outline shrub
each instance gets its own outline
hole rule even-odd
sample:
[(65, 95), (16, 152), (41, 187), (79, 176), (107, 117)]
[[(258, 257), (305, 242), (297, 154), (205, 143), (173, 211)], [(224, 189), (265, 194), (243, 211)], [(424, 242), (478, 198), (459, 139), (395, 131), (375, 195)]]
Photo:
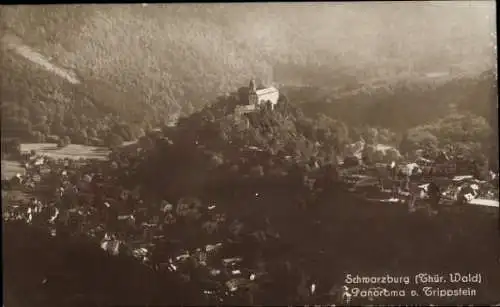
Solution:
[(54, 143), (58, 144), (60, 140), (60, 137), (56, 135), (47, 135), (46, 138), (46, 142), (50, 143)]
[(111, 148), (114, 148), (122, 145), (124, 141), (122, 137), (119, 135), (112, 133), (111, 132), (108, 136), (106, 142), (105, 140), (105, 145)]
[(71, 145), (71, 140), (69, 136), (65, 136), (59, 140), (58, 145), (59, 148), (65, 147), (69, 145), (70, 143)]

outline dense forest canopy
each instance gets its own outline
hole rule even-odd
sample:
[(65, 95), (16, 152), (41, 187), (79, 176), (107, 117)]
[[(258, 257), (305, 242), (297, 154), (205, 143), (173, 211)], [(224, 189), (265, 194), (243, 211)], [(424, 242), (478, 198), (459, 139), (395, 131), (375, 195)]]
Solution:
[(425, 5), (376, 3), (366, 6), (359, 3), (339, 4), (233, 4), (88, 5), (14, 6), (1, 8), (2, 37), (8, 34), (17, 36), (23, 44), (48, 57), (53, 64), (73, 71), (82, 81), (79, 85), (70, 84), (8, 49), (3, 50), (2, 71), (7, 72), (2, 81), (2, 131), (6, 136), (19, 137), (24, 141), (55, 141), (68, 136), (74, 143), (115, 145), (142, 136), (145, 130), (175, 121), (178, 117), (201, 109), (222, 94), (231, 92), (247, 83), (252, 76), (264, 83), (278, 82), (281, 91), (310, 118), (323, 113), (353, 129), (362, 126), (388, 129), (400, 138), (408, 129), (432, 123), (453, 112), (469, 112), (486, 118), (491, 127), (497, 126), (496, 112), (490, 112), (496, 105), (496, 71), (492, 69), (494, 61), (494, 3), (477, 1), (468, 3), (457, 2), (443, 3), (429, 2)]
[(497, 125), (497, 80), (495, 71), (490, 69), (477, 76), (464, 77), (435, 83), (428, 81), (400, 82), (375, 89), (364, 91), (359, 91), (348, 96), (340, 97), (331, 89), (322, 87), (285, 87), (284, 92), (295, 101), (305, 103), (301, 104), (306, 115), (325, 114), (334, 118), (341, 119), (353, 125), (365, 124), (375, 126), (380, 126), (400, 132), (418, 125), (428, 123), (448, 115), (453, 112), (470, 112), (476, 115), (486, 118), (493, 128)]
[[(2, 22), (30, 44), (50, 55), (61, 65), (78, 69), (82, 75), (109, 81), (121, 88), (134, 88), (150, 102), (160, 99), (163, 103), (200, 105), (215, 98), (218, 93), (230, 91), (254, 76), (284, 83), (340, 87), (343, 79), (353, 78), (366, 82), (382, 78), (387, 80), (411, 77), (407, 72), (411, 66), (417, 75), (435, 71), (448, 71), (452, 66), (456, 71), (476, 72), (486, 69), (494, 63), (492, 48), (494, 41), (490, 34), (494, 28), (494, 3), (477, 1), (470, 4), (454, 3), (431, 3), (424, 5), (409, 3), (396, 4), (374, 3), (368, 7), (359, 3), (341, 4), (168, 4), (143, 6), (137, 5), (76, 5), (36, 7), (24, 6), (2, 8)], [(470, 20), (466, 25), (462, 20)]]

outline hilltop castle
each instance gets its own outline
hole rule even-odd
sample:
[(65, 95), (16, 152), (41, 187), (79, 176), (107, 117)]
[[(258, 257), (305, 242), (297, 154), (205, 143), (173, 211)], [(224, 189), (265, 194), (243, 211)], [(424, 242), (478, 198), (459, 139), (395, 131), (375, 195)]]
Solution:
[(266, 103), (270, 103), (272, 108), (278, 103), (279, 95), (279, 90), (274, 87), (270, 87), (258, 89), (257, 88), (253, 79), (250, 82), (248, 90), (248, 101), (250, 105), (260, 105)]
[(248, 89), (248, 104), (238, 107), (236, 111), (239, 113), (251, 112), (257, 109), (257, 107), (269, 103), (273, 110), (279, 99), (279, 92), (277, 88), (273, 87), (257, 88), (254, 80), (252, 79), (249, 84)]

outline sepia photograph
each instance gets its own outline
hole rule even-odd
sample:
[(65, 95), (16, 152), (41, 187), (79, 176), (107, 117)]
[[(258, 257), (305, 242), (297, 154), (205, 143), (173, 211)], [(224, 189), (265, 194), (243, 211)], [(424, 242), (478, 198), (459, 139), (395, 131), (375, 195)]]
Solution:
[(456, 1), (394, 1), (76, 4), (0, 5), (0, 61), (3, 307), (158, 306), (376, 306), (399, 305), (442, 306), (500, 306), (500, 234), (496, 4), (494, 0)]

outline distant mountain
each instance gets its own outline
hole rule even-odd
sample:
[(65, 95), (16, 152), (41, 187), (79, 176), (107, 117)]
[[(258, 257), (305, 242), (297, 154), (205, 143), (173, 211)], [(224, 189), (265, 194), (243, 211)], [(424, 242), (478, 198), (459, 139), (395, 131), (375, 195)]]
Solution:
[(325, 114), (333, 118), (342, 120), (351, 125), (364, 125), (385, 127), (399, 132), (421, 124), (431, 122), (447, 115), (452, 111), (467, 111), (486, 118), (493, 128), (497, 126), (497, 85), (496, 70), (490, 69), (479, 75), (466, 76), (449, 80), (445, 79), (423, 78), (410, 81), (383, 82), (373, 85), (366, 85), (355, 90), (349, 90), (348, 93), (333, 89), (322, 87), (286, 87), (282, 90), (292, 102), (299, 104), (307, 115)]
[(360, 3), (344, 4), (196, 4), (124, 5), (21, 6), (1, 7), (1, 24), (22, 38), (26, 44), (35, 48), (61, 66), (75, 70), (82, 79), (109, 83), (117, 92), (126, 93), (130, 98), (119, 101), (125, 106), (136, 103), (151, 106), (155, 109), (168, 105), (175, 110), (181, 109), (185, 112), (201, 107), (221, 93), (228, 92), (247, 84), (249, 78), (254, 77), (269, 81), (300, 86), (334, 87), (343, 90), (357, 90), (361, 85), (381, 79), (388, 80), (411, 79), (430, 71), (449, 71), (451, 66), (456, 71), (478, 73), (494, 64), (490, 33), (494, 27), (494, 6), (481, 3), (473, 3), (468, 6), (455, 3), (417, 5), (409, 2), (398, 4), (373, 3), (368, 6)]

